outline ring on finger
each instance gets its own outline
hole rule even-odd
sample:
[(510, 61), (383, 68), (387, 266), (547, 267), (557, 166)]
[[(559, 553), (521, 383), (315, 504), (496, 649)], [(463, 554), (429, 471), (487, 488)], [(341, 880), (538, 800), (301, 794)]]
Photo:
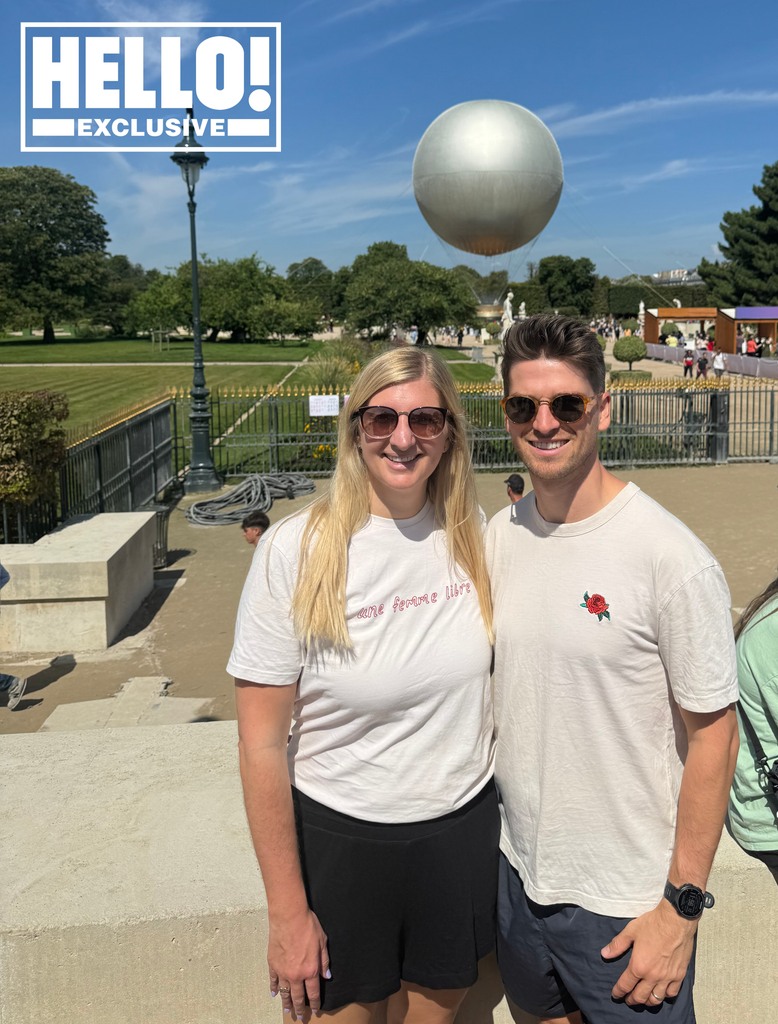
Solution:
[(280, 987), (278, 990), (280, 994), (287, 996), (291, 993), (289, 988)]
[(663, 1001), (663, 996), (658, 995), (652, 990), (650, 994), (651, 998), (658, 1001)]

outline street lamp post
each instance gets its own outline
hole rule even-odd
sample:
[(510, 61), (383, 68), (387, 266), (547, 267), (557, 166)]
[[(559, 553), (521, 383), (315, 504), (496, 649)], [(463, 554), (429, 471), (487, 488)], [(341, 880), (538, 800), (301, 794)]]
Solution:
[(184, 493), (195, 493), (219, 489), (222, 482), (215, 469), (212, 458), (210, 443), (210, 425), (211, 415), (208, 402), (209, 391), (206, 386), (202, 348), (195, 216), (196, 206), (194, 199), (196, 185), (202, 169), (207, 163), (209, 158), (194, 136), (192, 120), (193, 112), (191, 108), (186, 111), (189, 118), (188, 132), (175, 147), (171, 159), (179, 167), (188, 192), (188, 205), (190, 225), (193, 326), (193, 381), (190, 393), (190, 412), (191, 444), (190, 464), (184, 480)]

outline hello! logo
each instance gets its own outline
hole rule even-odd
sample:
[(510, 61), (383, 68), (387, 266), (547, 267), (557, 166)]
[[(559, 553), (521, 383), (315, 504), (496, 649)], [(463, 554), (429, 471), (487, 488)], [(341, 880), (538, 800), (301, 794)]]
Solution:
[(194, 107), (197, 113), (190, 123), (204, 150), (230, 152), (276, 152), (281, 150), (281, 23), (107, 22), (21, 23), (21, 152), (169, 152), (173, 141), (189, 133), (190, 121), (183, 111)]

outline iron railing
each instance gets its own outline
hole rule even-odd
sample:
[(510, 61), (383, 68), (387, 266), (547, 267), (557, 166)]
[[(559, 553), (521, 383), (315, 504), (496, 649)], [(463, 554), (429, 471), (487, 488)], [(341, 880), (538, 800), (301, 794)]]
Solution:
[[(778, 387), (775, 382), (733, 379), (687, 382), (678, 379), (619, 385), (611, 389), (611, 426), (600, 439), (600, 454), (604, 464), (613, 467), (723, 463), (730, 461), (778, 461), (778, 424), (776, 420)], [(211, 395), (213, 454), (216, 469), (227, 478), (256, 473), (301, 472), (314, 477), (329, 476), (336, 456), (337, 416), (312, 416), (309, 411), (309, 392), (301, 390), (240, 389)], [(506, 433), (497, 390), (481, 386), (463, 390), (462, 398), (471, 433), (475, 469), (486, 471), (516, 467), (516, 454)], [(190, 441), (188, 431), (188, 398), (180, 393), (174, 403), (174, 466), (180, 472), (187, 464)], [(346, 395), (338, 395), (338, 405), (342, 409)]]
[(68, 445), (65, 462), (61, 469), (57, 496), (51, 501), (40, 501), (30, 506), (16, 506), (0, 503), (0, 543), (32, 543), (64, 521), (77, 515), (104, 512), (132, 511), (148, 504), (174, 480), (171, 399), (166, 399), (97, 430), (92, 434)]
[[(768, 380), (726, 379), (689, 382), (678, 379), (616, 385), (611, 390), (611, 426), (600, 438), (600, 458), (609, 467), (711, 464), (738, 461), (778, 461), (778, 383)], [(133, 510), (147, 504), (188, 467), (190, 446), (188, 397), (183, 391), (69, 446), (61, 476), (58, 501), (24, 508), (0, 505), (0, 542), (31, 542), (76, 514)], [(337, 415), (311, 415), (308, 390), (246, 388), (210, 395), (212, 449), (215, 468), (228, 480), (252, 474), (303, 473), (312, 477), (330, 476), (337, 453)], [(461, 394), (470, 429), (475, 469), (483, 471), (517, 469), (516, 454), (506, 433), (498, 392), (489, 386), (471, 386)], [(337, 407), (342, 410), (347, 395), (337, 394)]]

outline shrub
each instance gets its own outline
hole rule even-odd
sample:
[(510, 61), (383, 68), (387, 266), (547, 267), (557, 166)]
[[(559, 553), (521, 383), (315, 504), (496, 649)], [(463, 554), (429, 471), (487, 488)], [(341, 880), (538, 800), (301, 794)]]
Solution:
[(80, 322), (73, 326), (72, 333), (73, 338), (80, 340), (102, 340), (108, 337), (111, 333), (109, 328), (102, 325), (87, 323), (89, 322)]
[(652, 379), (652, 372), (648, 370), (618, 370), (610, 372), (610, 380), (612, 384), (619, 383), (624, 383), (648, 380)]
[(622, 338), (615, 342), (613, 350), (614, 358), (621, 362), (626, 362), (629, 366), (631, 372), (633, 362), (638, 361), (645, 358), (647, 350), (645, 343), (642, 339), (636, 336), (627, 336)]
[(679, 329), (677, 325), (673, 322), (664, 322), (660, 328), (660, 332), (668, 336), (674, 336), (679, 333)]
[(60, 425), (68, 416), (68, 401), (66, 395), (48, 391), (25, 392), (6, 391), (0, 393), (0, 500), (16, 504), (28, 505), (39, 499), (53, 499), (56, 495), (58, 471), (65, 459), (65, 431)]
[(493, 338), (500, 334), (502, 329), (501, 323), (497, 321), (489, 321), (485, 326), (487, 333)]
[(601, 335), (597, 333), (597, 339), (600, 346), (603, 351), (605, 351), (607, 342), (605, 338)]
[(639, 330), (639, 320), (632, 318), (628, 318), (623, 320), (622, 320), (620, 324), (622, 331), (626, 331), (628, 330), (634, 333), (635, 331)]

